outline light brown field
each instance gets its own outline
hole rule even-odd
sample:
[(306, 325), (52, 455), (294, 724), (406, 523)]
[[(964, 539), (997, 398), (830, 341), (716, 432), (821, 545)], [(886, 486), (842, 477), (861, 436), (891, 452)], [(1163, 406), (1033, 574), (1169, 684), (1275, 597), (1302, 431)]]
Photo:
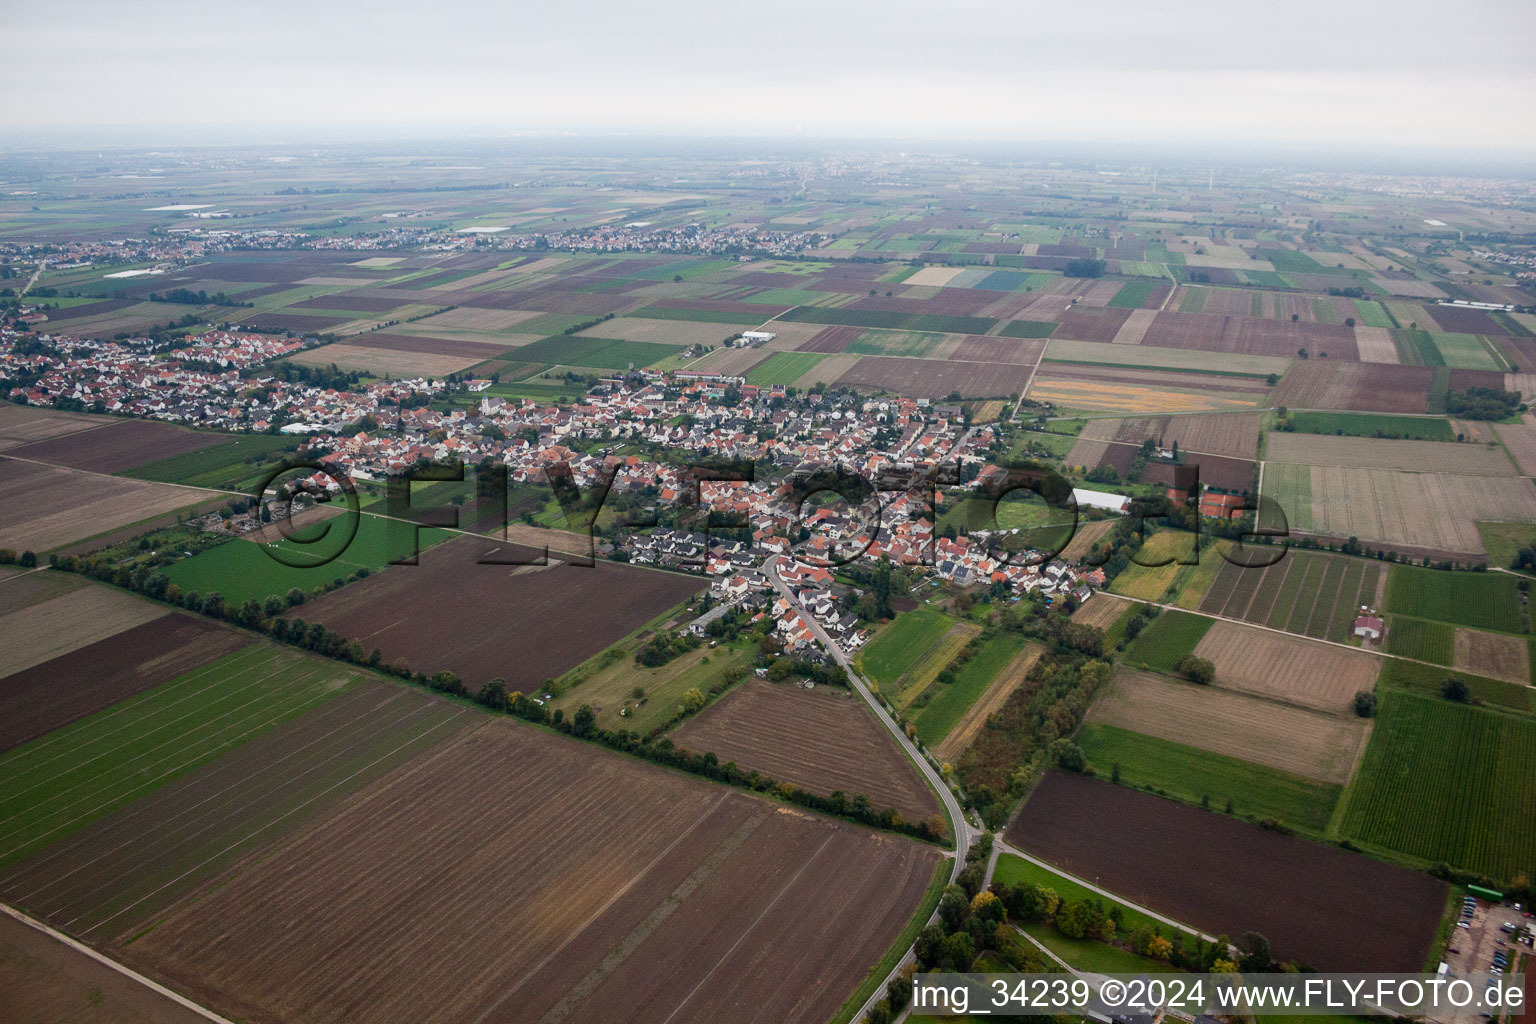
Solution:
[(1453, 662), (1455, 667), (1471, 673), (1523, 684), (1530, 683), (1528, 650), (1524, 638), (1459, 627), (1455, 631)]
[(1347, 784), (1369, 733), (1366, 721), (1351, 714), (1333, 715), (1213, 687), (1201, 687), (1148, 672), (1120, 668), (1105, 694), (1092, 706), (1087, 719), (1266, 766), (1326, 783)]
[(1513, 476), (1517, 469), (1500, 448), (1483, 444), (1270, 432), (1266, 444), (1266, 461), (1318, 466), (1482, 476)]
[[(1504, 389), (1520, 393), (1528, 403), (1536, 399), (1536, 373), (1528, 372), (1504, 373)], [(1523, 317), (1534, 322), (1526, 326), (1536, 327), (1536, 315), (1510, 314), (1515, 317)]]
[(1390, 330), (1386, 328), (1362, 326), (1357, 325), (1354, 330), (1361, 362), (1400, 364), (1400, 358), (1396, 345), (1391, 336)]
[(90, 586), (20, 608), (0, 618), (0, 634), (7, 638), (0, 660), (0, 675), (10, 675), (168, 614), (164, 606), (103, 586)]
[(416, 322), (414, 328), (460, 328), (491, 331), (506, 330), (524, 321), (543, 315), (536, 311), (474, 308), (470, 307), (459, 307)]
[(282, 848), (254, 855), (182, 899), (113, 953), (224, 1014), (250, 1021), (315, 1020), (403, 1024), (429, 1020), (700, 1022), (722, 1020), (825, 1022), (896, 937), (932, 877), (939, 853), (920, 844), (855, 828), (497, 718), (431, 750), (351, 797)]
[(1107, 629), (1116, 622), (1132, 605), (1109, 597), (1099, 596), (1078, 608), (1072, 615), (1072, 621), (1102, 629)]
[(794, 381), (792, 386), (802, 389), (808, 388), (818, 383), (830, 383), (840, 378), (857, 364), (861, 357), (856, 355), (834, 354), (824, 358)]
[[(370, 348), (337, 342), (328, 345), (304, 351), (289, 357), (289, 361), (303, 365), (326, 367), (332, 364), (343, 370), (357, 370), (379, 377), (435, 377), (457, 372), (484, 360), (479, 358)], [(492, 357), (496, 352), (488, 347), (485, 359)]]
[(1497, 445), (1500, 439), (1495, 430), (1496, 424), (1486, 421), (1455, 419), (1451, 419), (1450, 423), (1452, 431), (1464, 438), (1466, 442)]
[(1536, 476), (1536, 415), (1527, 413), (1519, 424), (1494, 424), (1493, 428), (1498, 437), (1518, 464), (1522, 473), (1528, 476)]
[[(696, 344), (719, 345), (726, 339), (749, 329), (739, 325), (629, 317), (616, 317), (581, 332), (577, 335), (672, 345), (682, 347)], [(751, 349), (761, 355), (767, 352), (767, 348)]]
[(1001, 709), (1015, 690), (1024, 682), (1043, 652), (1044, 648), (1036, 644), (1027, 644), (997, 676), (935, 749), (935, 754), (944, 762), (952, 761), (968, 748), (990, 717)]
[(1108, 442), (1087, 437), (1085, 429), (1084, 435), (1080, 435), (1066, 455), (1063, 461), (1065, 465), (1088, 469), (1097, 466), (1103, 459), (1110, 447)]
[(27, 406), (20, 406), (7, 402), (0, 405), (0, 452), (21, 445), (101, 427), (109, 422), (103, 418)]
[(207, 500), (209, 492), (193, 489), (9, 459), (0, 459), (0, 485), (7, 499), (0, 503), (0, 547), (40, 553)]
[(957, 622), (897, 680), (889, 688), (888, 697), (893, 697), (899, 708), (904, 710), (933, 683), (938, 674), (946, 667), (966, 644), (981, 633), (981, 627), (971, 622)]
[(1114, 520), (1107, 519), (1096, 521), (1079, 523), (1071, 540), (1059, 557), (1070, 563), (1086, 556), (1092, 549), (1114, 526)]
[(1156, 317), (1158, 311), (1154, 309), (1138, 309), (1132, 311), (1129, 317), (1117, 332), (1113, 340), (1113, 344), (1120, 345), (1139, 345)]
[(686, 365), (690, 371), (705, 372), (744, 376), (751, 368), (771, 357), (772, 353), (764, 348), (719, 348)]
[(1045, 367), (1049, 367), (1051, 361), (1068, 361), (1142, 366), (1152, 369), (1219, 371), (1257, 375), (1284, 374), (1290, 365), (1290, 359), (1270, 356), (1214, 352), (1138, 345), (1134, 350), (1122, 347), (1117, 334), (1117, 342), (1111, 343), (1058, 339), (1048, 340), (1045, 355)]
[(1100, 384), (1088, 381), (1068, 379), (1054, 379), (1043, 373), (1036, 378), (1029, 392), (1029, 398), (1071, 408), (1098, 411), (1118, 411), (1142, 413), (1218, 411), (1252, 408), (1260, 403), (1258, 397), (1236, 394), (1202, 393), (1155, 389), (1120, 383)]
[(1216, 686), (1334, 713), (1346, 713), (1356, 692), (1371, 689), (1380, 670), (1380, 659), (1374, 655), (1219, 619), (1212, 626), (1194, 650), (1197, 656), (1211, 660), (1216, 668)]
[(938, 267), (925, 267), (905, 280), (904, 284), (908, 286), (945, 286), (962, 272), (964, 268)]

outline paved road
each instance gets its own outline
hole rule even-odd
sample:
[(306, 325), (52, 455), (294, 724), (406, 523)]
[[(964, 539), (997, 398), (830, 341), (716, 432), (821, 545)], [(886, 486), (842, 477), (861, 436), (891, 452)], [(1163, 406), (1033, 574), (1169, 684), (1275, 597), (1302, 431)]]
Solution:
[[(869, 705), (909, 758), (925, 776), (942, 801), (956, 840), (956, 846), (950, 881), (954, 882), (965, 866), (965, 856), (972, 840), (972, 829), (965, 817), (963, 809), (946, 783), (875, 697), (867, 682), (858, 674), (849, 658), (807, 611), (800, 606), (793, 592), (778, 575), (779, 558), (767, 562), (767, 576), (780, 595), (799, 611), (801, 617), (833, 658), (847, 673), (852, 686)], [(913, 951), (909, 948), (902, 958), (854, 1016), (853, 1021), (860, 1021), (884, 995), (887, 985), (913, 958)], [(938, 915), (936, 910), (930, 922)]]

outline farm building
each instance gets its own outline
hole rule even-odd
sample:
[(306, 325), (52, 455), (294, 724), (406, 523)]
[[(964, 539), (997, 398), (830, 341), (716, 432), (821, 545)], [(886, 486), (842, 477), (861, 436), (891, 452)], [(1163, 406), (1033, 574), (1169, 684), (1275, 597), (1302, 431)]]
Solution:
[(1109, 511), (1123, 514), (1127, 510), (1130, 500), (1127, 496), (1078, 488), (1074, 488), (1072, 492), (1073, 500), (1078, 506)]
[(742, 333), (742, 340), (749, 345), (754, 345), (768, 342), (776, 338), (777, 334), (773, 332), (759, 331), (747, 331)]
[(1381, 618), (1368, 615), (1361, 615), (1353, 622), (1353, 635), (1372, 641), (1379, 640), (1384, 632), (1384, 623)]

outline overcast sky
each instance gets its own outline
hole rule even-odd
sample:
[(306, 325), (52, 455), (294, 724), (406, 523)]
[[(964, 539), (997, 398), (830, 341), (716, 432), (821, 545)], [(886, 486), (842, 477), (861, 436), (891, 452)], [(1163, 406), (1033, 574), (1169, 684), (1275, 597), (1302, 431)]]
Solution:
[(1536, 148), (1536, 4), (1529, 0), (1464, 0), (1454, 5), (1417, 0), (1201, 0), (944, 2), (783, 0), (761, 3), (660, 0), (413, 2), (57, 0), (47, 4), (9, 4), (0, 73), (0, 129), (217, 125), (275, 131), (333, 125), (342, 132), (594, 132), (1029, 139), (1354, 143), (1438, 147)]

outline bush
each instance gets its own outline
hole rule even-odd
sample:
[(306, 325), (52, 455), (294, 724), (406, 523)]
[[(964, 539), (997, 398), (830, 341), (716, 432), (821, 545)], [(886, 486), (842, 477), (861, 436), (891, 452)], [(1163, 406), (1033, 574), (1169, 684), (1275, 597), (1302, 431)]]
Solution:
[(1212, 661), (1189, 654), (1180, 659), (1176, 666), (1176, 671), (1198, 685), (1209, 685), (1215, 680), (1215, 668)]
[(1354, 697), (1353, 705), (1355, 713), (1361, 718), (1371, 718), (1375, 716), (1377, 704), (1376, 695), (1371, 691), (1358, 691)]

